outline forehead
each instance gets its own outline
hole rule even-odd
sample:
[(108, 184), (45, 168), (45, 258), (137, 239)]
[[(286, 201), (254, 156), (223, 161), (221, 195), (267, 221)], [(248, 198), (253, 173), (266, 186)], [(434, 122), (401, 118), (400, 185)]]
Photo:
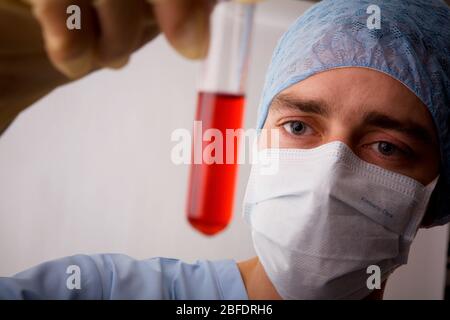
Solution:
[(365, 68), (353, 67), (328, 70), (314, 75), (282, 91), (279, 95), (289, 95), (290, 97), (324, 102), (329, 110), (331, 115), (343, 115), (347, 114), (356, 117), (364, 112), (372, 111), (383, 112), (400, 119), (406, 119), (415, 121), (434, 129), (434, 125), (430, 113), (427, 108), (417, 96), (409, 89), (399, 81), (386, 74), (376, 70)]

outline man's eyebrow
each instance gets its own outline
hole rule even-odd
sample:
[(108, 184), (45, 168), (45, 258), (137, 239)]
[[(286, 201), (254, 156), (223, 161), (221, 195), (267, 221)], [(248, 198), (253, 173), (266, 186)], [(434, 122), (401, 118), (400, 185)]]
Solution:
[(374, 126), (382, 128), (387, 129), (393, 130), (407, 135), (415, 140), (419, 140), (427, 144), (435, 142), (434, 135), (428, 128), (418, 123), (410, 121), (406, 122), (401, 121), (393, 118), (385, 114), (377, 112), (369, 112), (365, 114), (363, 122), (366, 125)]
[[(411, 121), (404, 122), (382, 113), (374, 111), (365, 113), (364, 117), (363, 124), (367, 126), (374, 126), (399, 132), (405, 134), (413, 139), (429, 144), (430, 143), (435, 143), (434, 132), (432, 132), (426, 127), (418, 123)], [(292, 96), (288, 94), (279, 94), (274, 99), (270, 108), (276, 110), (285, 107), (291, 108), (303, 112), (317, 114), (326, 117), (330, 117), (330, 112), (327, 104), (320, 100), (305, 99)]]
[(318, 100), (304, 99), (293, 97), (288, 94), (280, 94), (275, 97), (271, 107), (276, 110), (279, 110), (280, 108), (287, 107), (303, 112), (308, 113), (312, 113), (327, 117), (329, 116), (329, 111), (326, 103), (322, 101)]

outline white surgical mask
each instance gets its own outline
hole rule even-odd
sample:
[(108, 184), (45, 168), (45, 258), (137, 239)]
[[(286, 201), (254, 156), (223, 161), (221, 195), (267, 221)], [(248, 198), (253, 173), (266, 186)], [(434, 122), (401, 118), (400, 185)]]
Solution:
[(267, 149), (260, 151), (259, 158), (278, 162), (278, 171), (274, 174), (265, 174), (258, 162), (252, 168), (244, 201), (244, 215), (251, 227), (255, 250), (269, 278), (283, 299), (359, 299), (369, 295), (367, 266), (374, 265), (380, 266), (382, 282), (398, 266), (406, 263), (410, 245), (416, 233), (426, 210), (430, 196), (438, 179), (426, 186), (411, 178), (387, 170), (361, 160), (344, 143), (337, 141), (312, 149)]

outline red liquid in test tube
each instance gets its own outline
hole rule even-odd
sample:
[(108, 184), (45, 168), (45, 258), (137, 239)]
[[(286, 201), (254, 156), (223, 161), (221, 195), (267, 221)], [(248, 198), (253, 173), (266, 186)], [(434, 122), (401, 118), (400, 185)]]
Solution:
[[(201, 121), (203, 132), (212, 128), (218, 129), (221, 133), (222, 138), (222, 163), (213, 163), (209, 164), (204, 161), (200, 164), (193, 163), (191, 167), (187, 212), (189, 222), (198, 230), (207, 235), (212, 235), (224, 229), (229, 223), (232, 216), (235, 190), (238, 167), (238, 140), (227, 141), (227, 129), (241, 129), (242, 125), (245, 98), (241, 95), (236, 95), (216, 93), (199, 92), (196, 121)], [(203, 157), (203, 152), (210, 142), (202, 140), (198, 143), (202, 143), (201, 151)], [(232, 155), (227, 155), (227, 143), (232, 144)]]
[[(196, 117), (196, 124), (201, 124), (201, 133), (194, 132), (192, 151), (192, 162), (190, 170), (188, 196), (186, 208), (187, 219), (194, 228), (205, 235), (215, 235), (227, 227), (232, 218), (238, 169), (238, 139), (234, 135), (231, 142), (227, 130), (236, 130), (242, 128), (244, 111), (245, 82), (247, 70), (250, 42), (255, 4), (235, 1), (219, 1), (212, 14), (210, 27), (211, 33), (208, 55), (202, 66), (202, 75), (199, 90)], [(214, 152), (210, 155), (210, 146), (215, 139), (205, 139), (204, 134), (209, 129), (221, 134), (221, 155), (217, 156)], [(223, 160), (210, 163), (212, 158)], [(196, 158), (200, 152), (200, 163)]]

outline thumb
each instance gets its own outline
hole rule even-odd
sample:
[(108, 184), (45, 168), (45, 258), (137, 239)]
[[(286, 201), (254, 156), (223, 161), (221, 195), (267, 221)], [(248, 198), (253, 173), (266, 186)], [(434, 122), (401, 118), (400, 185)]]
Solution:
[(217, 0), (148, 0), (154, 4), (155, 17), (159, 25), (160, 29), (165, 35), (168, 41), (179, 53), (188, 58), (193, 59), (199, 59), (205, 57), (207, 53), (209, 41), (209, 17)]

